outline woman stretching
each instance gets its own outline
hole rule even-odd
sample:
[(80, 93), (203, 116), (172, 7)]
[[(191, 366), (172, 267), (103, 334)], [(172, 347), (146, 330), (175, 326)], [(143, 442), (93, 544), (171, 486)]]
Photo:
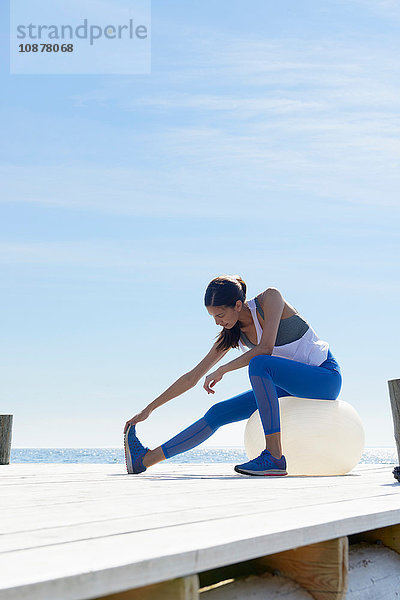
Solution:
[[(239, 276), (221, 276), (212, 280), (206, 289), (205, 306), (217, 325), (223, 328), (211, 350), (194, 369), (182, 376), (143, 410), (125, 424), (125, 454), (128, 473), (140, 473), (156, 463), (196, 447), (208, 438), (222, 425), (246, 419), (258, 409), (265, 437), (265, 448), (258, 457), (235, 467), (235, 472), (257, 476), (287, 476), (287, 463), (281, 445), (279, 397), (288, 396), (318, 399), (334, 400), (338, 397), (342, 384), (341, 369), (330, 351), (328, 342), (320, 340), (310, 325), (282, 296), (277, 288), (269, 288), (253, 299), (246, 301), (246, 285)], [(136, 423), (146, 420), (154, 409), (194, 387), (203, 376), (233, 348), (239, 348), (243, 351), (243, 355), (221, 366), (206, 376), (203, 387), (210, 394), (214, 394), (214, 386), (227, 372), (248, 366), (251, 389), (227, 400), (216, 403), (197, 421), (160, 446), (152, 450), (142, 445), (135, 432)]]

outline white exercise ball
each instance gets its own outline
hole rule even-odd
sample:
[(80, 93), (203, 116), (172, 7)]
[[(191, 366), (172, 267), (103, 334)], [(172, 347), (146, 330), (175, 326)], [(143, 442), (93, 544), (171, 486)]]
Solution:
[[(342, 400), (331, 400), (300, 398), (289, 396), (279, 398), (281, 429), (282, 451), (286, 458), (288, 475), (342, 475), (352, 470), (358, 463), (363, 453), (365, 442), (365, 433), (360, 417), (352, 405)], [(245, 428), (244, 441), (246, 453), (250, 460), (258, 456), (265, 448), (265, 438), (258, 409), (250, 417)]]

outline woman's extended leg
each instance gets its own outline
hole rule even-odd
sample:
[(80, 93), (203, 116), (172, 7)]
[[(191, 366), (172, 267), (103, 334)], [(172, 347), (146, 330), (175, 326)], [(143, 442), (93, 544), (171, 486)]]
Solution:
[[(199, 445), (211, 436), (220, 426), (249, 418), (252, 413), (257, 410), (257, 403), (253, 390), (250, 390), (227, 400), (217, 403), (208, 410), (203, 417), (169, 440), (153, 450), (149, 450), (143, 458), (143, 465), (146, 467), (153, 465), (161, 461), (193, 448)], [(277, 387), (276, 392), (278, 397), (290, 395), (286, 390)]]

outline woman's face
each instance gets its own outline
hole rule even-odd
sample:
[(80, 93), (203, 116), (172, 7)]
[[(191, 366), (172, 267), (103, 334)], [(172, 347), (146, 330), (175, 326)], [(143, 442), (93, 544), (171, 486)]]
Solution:
[(234, 307), (224, 306), (210, 306), (206, 307), (209, 313), (214, 319), (216, 324), (225, 328), (228, 329), (232, 328), (237, 322), (239, 318), (239, 314), (243, 304), (239, 299)]

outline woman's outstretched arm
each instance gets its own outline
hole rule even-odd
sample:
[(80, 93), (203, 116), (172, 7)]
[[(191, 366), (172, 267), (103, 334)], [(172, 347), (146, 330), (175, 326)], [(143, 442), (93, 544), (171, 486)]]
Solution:
[(170, 400), (182, 394), (195, 386), (202, 377), (220, 360), (225, 356), (228, 350), (217, 350), (217, 341), (206, 356), (190, 371), (186, 373), (179, 378), (159, 396), (152, 401), (146, 408), (126, 422), (125, 427), (125, 432), (129, 426), (144, 420), (157, 408), (161, 406)]
[(216, 342), (206, 356), (190, 371), (183, 375), (177, 380), (150, 404), (151, 409), (154, 410), (168, 401), (182, 394), (195, 386), (198, 382), (217, 362), (223, 358), (228, 351), (218, 351), (216, 347), (217, 343)]

